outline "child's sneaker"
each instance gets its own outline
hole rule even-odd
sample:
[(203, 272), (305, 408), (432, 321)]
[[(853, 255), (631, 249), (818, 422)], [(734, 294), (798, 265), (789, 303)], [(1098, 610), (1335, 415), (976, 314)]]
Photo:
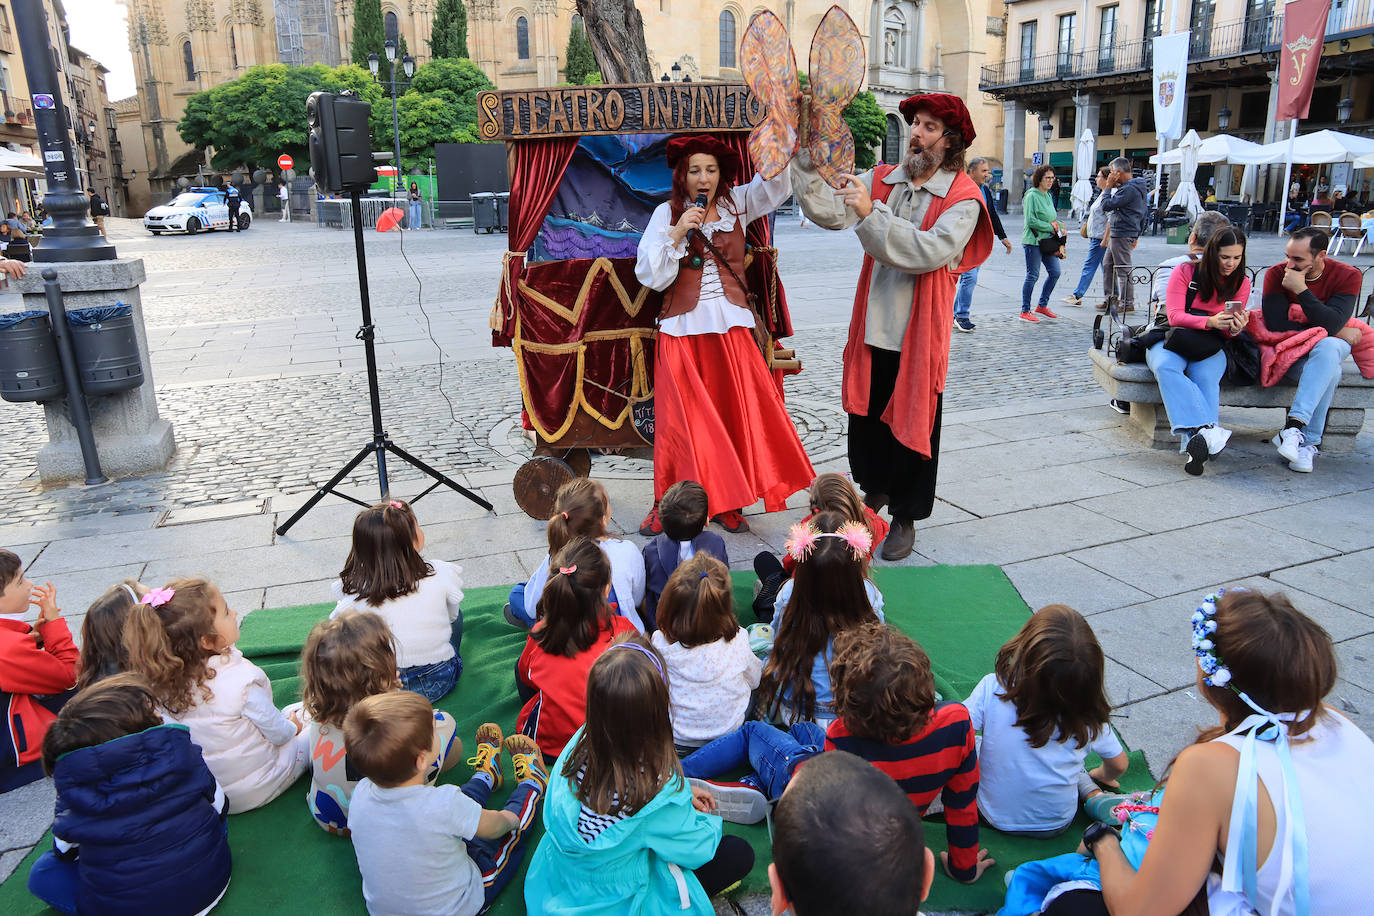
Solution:
[(491, 779), (493, 791), (501, 789), (504, 780), (500, 765), (500, 754), (503, 738), (501, 727), (494, 723), (485, 723), (478, 728), (476, 735), (477, 754), (467, 761), (474, 771), (487, 773)]
[(505, 739), (505, 749), (511, 758), (513, 769), (517, 782), (535, 782), (541, 792), (547, 787), (548, 774), (543, 761), (543, 757), (535, 741), (527, 735), (515, 734)]
[(719, 783), (690, 777), (689, 782), (696, 787), (704, 789), (711, 793), (716, 803), (715, 813), (727, 822), (742, 824), (756, 824), (765, 818), (768, 807), (768, 801), (761, 791), (741, 783)]

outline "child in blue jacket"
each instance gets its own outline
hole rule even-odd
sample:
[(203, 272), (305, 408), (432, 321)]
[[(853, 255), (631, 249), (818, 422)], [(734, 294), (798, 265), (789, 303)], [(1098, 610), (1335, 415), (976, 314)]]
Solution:
[(691, 787), (684, 778), (674, 747), (664, 663), (655, 648), (638, 633), (622, 635), (591, 667), (587, 687), (586, 722), (560, 756), (551, 775), (544, 815), (545, 833), (532, 860), (525, 882), (525, 899), (528, 913), (576, 912), (582, 916), (622, 914), (714, 914), (709, 898), (738, 883), (753, 868), (754, 850), (740, 837), (722, 836), (722, 819), (713, 815), (714, 801), (708, 791)]
[(53, 829), (54, 847), (35, 862), (28, 879), (29, 891), (62, 914), (96, 913), (123, 916), (155, 912), (169, 916), (190, 916), (207, 910), (221, 898), (230, 880), (231, 858), (225, 824), (227, 802), (185, 726), (162, 723), (152, 691), (139, 675), (118, 673), (82, 691), (66, 705), (45, 736), (42, 749), (43, 769), (54, 778), (57, 796)]
[(679, 565), (701, 551), (714, 556), (728, 567), (729, 563), (725, 542), (720, 535), (705, 530), (708, 520), (708, 496), (703, 486), (695, 481), (678, 481), (665, 492), (657, 507), (664, 531), (643, 547), (646, 582), (643, 612), (646, 633), (655, 630), (657, 605), (668, 580)]

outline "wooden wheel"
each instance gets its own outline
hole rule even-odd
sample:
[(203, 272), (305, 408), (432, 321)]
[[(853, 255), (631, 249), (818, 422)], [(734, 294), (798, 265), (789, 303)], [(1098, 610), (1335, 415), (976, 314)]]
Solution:
[(531, 517), (546, 522), (553, 514), (556, 493), (563, 484), (577, 476), (567, 462), (551, 456), (537, 456), (524, 463), (516, 472), (513, 483), (513, 493), (518, 506)]
[(561, 458), (577, 477), (590, 477), (591, 463), (591, 455), (590, 450), (583, 448), (569, 449)]

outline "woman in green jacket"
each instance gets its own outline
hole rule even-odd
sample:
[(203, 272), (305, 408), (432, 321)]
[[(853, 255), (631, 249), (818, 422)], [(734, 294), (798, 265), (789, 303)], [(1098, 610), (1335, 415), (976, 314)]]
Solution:
[(593, 664), (587, 682), (586, 724), (574, 735), (551, 771), (544, 812), (545, 833), (531, 862), (524, 886), (527, 912), (607, 916), (669, 916), (710, 916), (715, 912), (708, 898), (739, 882), (753, 868), (753, 849), (740, 837), (724, 836), (712, 794), (686, 782), (674, 748), (664, 664), (658, 652), (640, 634), (626, 634)]
[[(1021, 319), (1031, 322), (1039, 321), (1039, 316), (1050, 319), (1059, 317), (1048, 307), (1049, 299), (1060, 275), (1059, 255), (1041, 253), (1039, 242), (1053, 233), (1061, 233), (1056, 208), (1048, 190), (1056, 179), (1052, 167), (1046, 165), (1038, 168), (1033, 174), (1032, 185), (1023, 198), (1024, 229), (1022, 239), (1026, 264), (1026, 275), (1023, 283)], [(1038, 307), (1032, 312), (1031, 301), (1042, 263), (1047, 276), (1040, 294)]]

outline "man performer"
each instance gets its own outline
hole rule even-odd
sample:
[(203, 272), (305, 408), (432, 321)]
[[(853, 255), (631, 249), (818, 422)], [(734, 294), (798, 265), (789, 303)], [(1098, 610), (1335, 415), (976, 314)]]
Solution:
[(909, 557), (915, 541), (914, 520), (928, 518), (933, 509), (938, 461), (942, 397), (949, 357), (953, 295), (959, 275), (980, 265), (990, 254), (995, 234), (979, 187), (964, 171), (964, 152), (976, 136), (966, 105), (954, 94), (932, 93), (911, 96), (898, 107), (911, 127), (908, 153), (899, 166), (883, 165), (861, 176), (845, 175), (846, 186), (837, 193), (815, 171), (804, 149), (793, 162), (792, 177), (795, 196), (809, 219), (830, 230), (854, 226), (865, 251), (843, 361), (843, 405), (849, 416), (848, 451), (852, 478), (863, 489), (865, 503), (876, 511), (888, 505), (893, 523), (881, 549), (884, 560)]

